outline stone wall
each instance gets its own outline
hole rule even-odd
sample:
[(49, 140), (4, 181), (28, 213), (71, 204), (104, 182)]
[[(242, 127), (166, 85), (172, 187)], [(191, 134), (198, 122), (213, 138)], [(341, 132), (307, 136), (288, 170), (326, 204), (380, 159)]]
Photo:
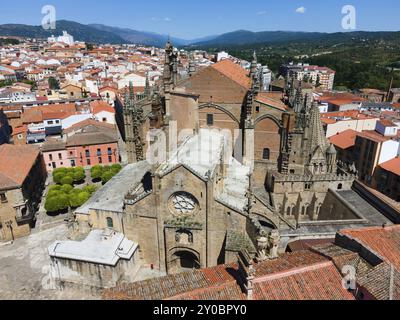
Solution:
[(139, 268), (137, 251), (130, 260), (121, 260), (114, 266), (96, 264), (82, 261), (70, 260), (51, 257), (51, 271), (57, 283), (71, 283), (89, 287), (107, 288), (114, 287), (122, 281), (132, 282)]

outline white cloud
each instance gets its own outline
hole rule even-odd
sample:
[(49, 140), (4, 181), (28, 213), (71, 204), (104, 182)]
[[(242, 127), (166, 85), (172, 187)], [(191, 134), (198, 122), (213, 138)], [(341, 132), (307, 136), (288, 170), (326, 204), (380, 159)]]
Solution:
[(257, 12), (257, 15), (263, 15), (267, 14), (267, 11), (263, 10), (265, 11), (261, 11)]
[(152, 21), (163, 22), (171, 22), (172, 20), (171, 18), (167, 17), (163, 18), (153, 17), (151, 19)]
[(302, 7), (297, 8), (295, 12), (297, 13), (304, 14), (306, 12), (306, 8), (302, 6)]

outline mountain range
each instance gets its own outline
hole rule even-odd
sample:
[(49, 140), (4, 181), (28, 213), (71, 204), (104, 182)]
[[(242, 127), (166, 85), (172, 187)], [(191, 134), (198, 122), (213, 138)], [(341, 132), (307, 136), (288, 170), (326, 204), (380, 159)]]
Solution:
[[(328, 33), (312, 32), (272, 31), (255, 32), (244, 30), (237, 30), (237, 31), (190, 40), (171, 37), (174, 45), (181, 47), (185, 46), (198, 47), (215, 47), (238, 46), (256, 44), (269, 44), (283, 42), (310, 41), (338, 42), (342, 41), (370, 39), (396, 40), (400, 40), (400, 32), (365, 32), (361, 31), (355, 32)], [(133, 43), (160, 47), (164, 46), (169, 37), (168, 35), (159, 34), (151, 32), (141, 31), (125, 28), (113, 27), (100, 24), (91, 24), (87, 25), (71, 21), (61, 20), (57, 22), (57, 30), (46, 30), (39, 26), (34, 26), (19, 24), (6, 24), (0, 25), (0, 36), (15, 36), (35, 38), (46, 38), (52, 35), (60, 35), (64, 30), (73, 35), (76, 40), (91, 43), (107, 43), (114, 44)]]

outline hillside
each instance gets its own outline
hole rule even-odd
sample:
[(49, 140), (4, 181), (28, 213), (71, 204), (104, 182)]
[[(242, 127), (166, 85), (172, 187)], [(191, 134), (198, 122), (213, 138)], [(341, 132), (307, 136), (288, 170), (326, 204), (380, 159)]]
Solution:
[(327, 33), (311, 32), (272, 31), (254, 32), (242, 30), (232, 32), (223, 34), (207, 41), (198, 42), (191, 44), (194, 46), (206, 48), (210, 47), (243, 46), (278, 43), (293, 42), (321, 42), (325, 44), (336, 44), (349, 41), (374, 40), (379, 40), (379, 39), (392, 41), (395, 40), (400, 40), (400, 32), (366, 32), (362, 31), (354, 32)]
[(52, 35), (60, 35), (64, 30), (73, 35), (76, 40), (91, 43), (105, 43), (116, 44), (125, 43), (126, 41), (118, 35), (110, 32), (97, 30), (96, 28), (70, 21), (61, 20), (56, 23), (57, 30), (46, 30), (39, 26), (32, 26), (20, 24), (8, 24), (0, 25), (0, 36), (14, 36), (34, 38), (46, 38)]

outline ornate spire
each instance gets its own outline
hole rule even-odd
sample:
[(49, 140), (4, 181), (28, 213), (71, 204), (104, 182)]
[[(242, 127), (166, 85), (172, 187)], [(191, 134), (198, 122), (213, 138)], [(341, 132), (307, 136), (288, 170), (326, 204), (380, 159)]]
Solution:
[(255, 75), (257, 71), (257, 67), (258, 65), (256, 51), (254, 51), (253, 54), (253, 61), (251, 63), (250, 72), (250, 76), (253, 78)]
[(128, 111), (131, 107), (131, 103), (128, 90), (126, 86), (125, 88), (124, 97), (124, 111)]
[(311, 107), (311, 109), (308, 117), (308, 132), (309, 130), (308, 139), (309, 148), (308, 150), (310, 153), (315, 151), (316, 148), (319, 147), (325, 152), (329, 146), (328, 141), (324, 132), (322, 123), (319, 109), (318, 105), (315, 101)]
[(145, 88), (145, 92), (144, 92), (146, 97), (149, 98), (150, 98), (151, 93), (150, 90), (150, 85), (148, 73), (146, 73), (146, 79)]

